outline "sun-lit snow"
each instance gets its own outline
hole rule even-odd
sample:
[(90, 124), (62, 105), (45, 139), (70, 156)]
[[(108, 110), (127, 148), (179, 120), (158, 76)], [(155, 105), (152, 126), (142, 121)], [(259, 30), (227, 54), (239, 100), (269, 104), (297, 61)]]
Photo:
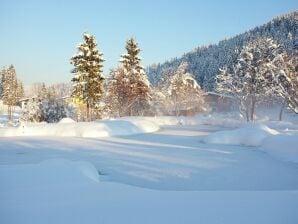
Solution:
[(133, 118), (108, 120), (93, 122), (76, 122), (68, 118), (64, 118), (58, 123), (53, 123), (49, 124), (45, 123), (25, 123), (21, 124), (17, 127), (9, 127), (0, 129), (0, 136), (8, 137), (21, 136), (42, 136), (73, 137), (96, 138), (100, 137), (117, 136), (122, 136), (142, 133), (153, 132), (159, 130), (159, 126), (153, 122), (146, 119), (135, 119)]
[[(211, 114), (192, 117), (135, 117), (88, 122), (76, 122), (67, 118), (56, 124), (27, 124), (23, 127), (0, 127), (0, 223), (106, 223), (110, 224), (117, 223), (226, 223), (265, 223), (276, 224), (283, 223), (296, 224), (298, 219), (297, 212), (298, 201), (297, 150), (298, 129), (296, 124), (290, 121), (280, 122), (264, 119), (259, 124), (247, 125), (243, 119), (232, 114)], [(221, 144), (210, 144), (205, 139), (219, 137)], [(228, 138), (228, 146), (221, 143)]]
[(214, 144), (225, 144), (234, 145), (255, 146), (259, 146), (265, 138), (271, 135), (275, 135), (279, 134), (279, 132), (275, 130), (270, 128), (263, 124), (249, 124), (245, 126), (244, 127), (233, 130), (229, 130), (216, 132), (205, 137), (204, 142)]

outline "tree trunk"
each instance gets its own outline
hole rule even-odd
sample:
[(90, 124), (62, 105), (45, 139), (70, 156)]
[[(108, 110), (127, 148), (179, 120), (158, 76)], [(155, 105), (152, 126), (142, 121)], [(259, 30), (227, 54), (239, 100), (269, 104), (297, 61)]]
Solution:
[(87, 105), (86, 111), (86, 115), (87, 121), (91, 121), (89, 120), (90, 116), (90, 106), (88, 101), (87, 103), (86, 107)]
[(251, 101), (251, 109), (250, 120), (253, 121), (254, 119), (255, 107), (256, 101), (254, 97), (253, 97)]
[(245, 112), (245, 114), (247, 122), (249, 122), (249, 109), (246, 101), (243, 102), (242, 99), (240, 103), (241, 110)]
[(249, 113), (248, 108), (245, 109), (246, 117), (247, 122), (251, 121), (249, 119)]
[(12, 109), (10, 105), (8, 105), (8, 120), (11, 121), (12, 119)]
[(279, 114), (279, 121), (282, 121), (282, 117), (284, 108), (286, 105), (286, 100), (284, 100), (281, 107)]

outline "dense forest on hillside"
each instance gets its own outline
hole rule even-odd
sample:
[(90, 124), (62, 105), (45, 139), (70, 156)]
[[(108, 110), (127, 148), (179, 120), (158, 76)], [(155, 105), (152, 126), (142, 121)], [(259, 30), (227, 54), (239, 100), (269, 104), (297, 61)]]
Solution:
[(202, 87), (207, 90), (212, 90), (214, 87), (214, 78), (219, 73), (219, 69), (226, 65), (227, 66), (234, 64), (241, 48), (249, 42), (251, 42), (261, 37), (271, 38), (277, 42), (280, 46), (282, 48), (289, 53), (294, 47), (298, 45), (298, 11), (293, 12), (282, 16), (280, 16), (265, 24), (238, 35), (232, 38), (223, 40), (216, 44), (205, 46), (201, 46), (188, 53), (184, 54), (182, 57), (173, 59), (164, 63), (154, 64), (147, 68), (147, 73), (152, 84), (157, 85), (163, 78), (172, 73), (172, 71), (176, 70), (182, 62), (188, 62), (188, 72), (194, 75), (195, 78)]

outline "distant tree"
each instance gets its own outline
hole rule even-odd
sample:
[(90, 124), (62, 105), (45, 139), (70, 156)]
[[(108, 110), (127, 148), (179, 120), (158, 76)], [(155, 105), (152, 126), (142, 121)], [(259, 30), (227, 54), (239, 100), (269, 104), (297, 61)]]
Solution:
[(124, 85), (128, 88), (125, 91), (126, 95), (129, 99), (125, 109), (129, 116), (136, 115), (143, 115), (149, 107), (149, 102), (151, 97), (150, 94), (150, 84), (147, 76), (141, 64), (141, 58), (139, 57), (140, 49), (134, 39), (131, 38), (126, 41), (126, 47), (127, 53), (122, 55), (120, 61), (122, 64), (123, 79), (125, 79), (120, 82), (128, 82)]
[(31, 97), (27, 103), (27, 105), (23, 108), (20, 119), (23, 122), (34, 122), (34, 123), (43, 121), (43, 114), (42, 105), (41, 101), (37, 98), (33, 97)]
[(3, 86), (4, 76), (6, 72), (6, 70), (4, 67), (0, 72), (0, 99), (2, 99), (3, 91)]
[(128, 114), (128, 112), (135, 99), (134, 99), (130, 84), (130, 78), (129, 73), (125, 71), (126, 70), (122, 67), (118, 67), (117, 69), (113, 70), (111, 70), (110, 75), (110, 77), (108, 81), (107, 88), (108, 88), (106, 98), (106, 110), (107, 110), (111, 111), (109, 113), (113, 116), (118, 116), (122, 117)]
[(24, 96), (24, 89), (23, 84), (21, 80), (17, 80), (17, 86), (16, 95), (17, 101), (21, 100)]
[(186, 72), (188, 65), (187, 63), (181, 63), (177, 70), (174, 73), (168, 80), (168, 84), (165, 87), (170, 101), (174, 106), (175, 116), (179, 116), (183, 110), (189, 112), (194, 113), (199, 111), (197, 110), (202, 110), (204, 107), (204, 102), (203, 91), (194, 78), (190, 73)]
[(97, 44), (94, 36), (84, 32), (83, 37), (83, 43), (81, 43), (77, 46), (78, 52), (70, 59), (72, 64), (75, 66), (72, 72), (74, 76), (72, 80), (73, 84), (73, 88), (72, 97), (79, 101), (83, 102), (86, 106), (87, 115), (86, 113), (87, 120), (92, 120), (91, 111), (102, 96), (103, 92), (103, 83), (104, 79), (102, 70), (104, 61), (103, 57), (103, 53), (99, 52), (96, 48)]
[(11, 65), (8, 69), (4, 69), (2, 72), (1, 91), (2, 91), (1, 96), (2, 99), (4, 104), (8, 106), (8, 119), (12, 121), (14, 111), (14, 107), (15, 107), (18, 101), (23, 95), (23, 89), (22, 84), (17, 78), (15, 69), (13, 65)]

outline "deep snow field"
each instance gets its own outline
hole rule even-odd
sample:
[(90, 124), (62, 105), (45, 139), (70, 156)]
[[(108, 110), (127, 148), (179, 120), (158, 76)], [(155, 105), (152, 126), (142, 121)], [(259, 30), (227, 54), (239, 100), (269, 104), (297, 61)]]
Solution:
[(164, 224), (204, 223), (251, 224), (298, 223), (298, 120), (296, 116), (289, 117), (282, 122), (263, 117), (253, 124), (248, 124), (234, 114), (212, 114), (193, 117), (136, 117), (108, 120), (86, 123), (77, 123), (70, 119), (63, 119), (59, 124), (22, 124), (16, 127), (12, 125), (1, 125), (0, 130), (0, 223), (64, 223), (123, 223), (136, 224), (145, 223)]

